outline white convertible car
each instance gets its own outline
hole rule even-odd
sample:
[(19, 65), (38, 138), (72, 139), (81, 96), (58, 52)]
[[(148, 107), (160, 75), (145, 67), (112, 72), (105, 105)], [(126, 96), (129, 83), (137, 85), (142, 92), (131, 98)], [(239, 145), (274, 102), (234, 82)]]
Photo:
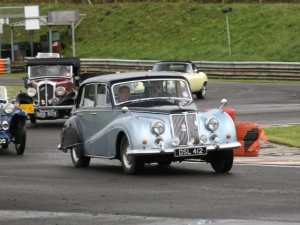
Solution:
[(156, 72), (163, 71), (172, 71), (182, 73), (180, 74), (184, 76), (188, 79), (192, 93), (196, 95), (198, 99), (204, 99), (206, 95), (206, 88), (208, 81), (207, 75), (204, 73), (199, 71), (197, 67), (193, 62), (189, 61), (160, 61), (162, 62), (155, 63), (153, 67), (152, 71)]

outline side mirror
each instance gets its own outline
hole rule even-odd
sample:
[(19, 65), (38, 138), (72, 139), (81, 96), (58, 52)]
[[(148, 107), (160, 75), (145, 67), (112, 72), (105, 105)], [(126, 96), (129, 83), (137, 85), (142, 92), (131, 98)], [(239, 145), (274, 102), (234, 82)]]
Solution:
[(222, 99), (221, 102), (222, 106), (221, 104), (220, 110), (222, 110), (222, 107), (226, 105), (227, 103), (227, 99)]
[(123, 108), (122, 106), (122, 111), (123, 113), (127, 113), (129, 111), (128, 107), (124, 106)]

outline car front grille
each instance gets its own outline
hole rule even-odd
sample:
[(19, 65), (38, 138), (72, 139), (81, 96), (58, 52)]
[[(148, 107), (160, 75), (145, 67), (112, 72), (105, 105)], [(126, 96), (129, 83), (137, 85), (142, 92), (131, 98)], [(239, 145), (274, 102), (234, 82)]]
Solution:
[(199, 144), (199, 131), (197, 115), (196, 113), (186, 113), (182, 114), (174, 114), (170, 115), (172, 124), (172, 128), (173, 136), (179, 137), (180, 142), (179, 146), (180, 145), (187, 145), (188, 141), (194, 140), (193, 144)]
[(41, 106), (52, 106), (52, 100), (55, 96), (54, 88), (56, 88), (51, 84), (43, 84), (38, 87), (38, 93), (39, 99), (38, 99), (40, 107)]

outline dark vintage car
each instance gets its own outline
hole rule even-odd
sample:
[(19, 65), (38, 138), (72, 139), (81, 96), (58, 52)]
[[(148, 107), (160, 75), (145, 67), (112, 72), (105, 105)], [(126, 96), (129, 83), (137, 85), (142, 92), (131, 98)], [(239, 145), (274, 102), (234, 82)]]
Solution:
[(26, 112), (19, 108), (8, 102), (7, 91), (4, 86), (0, 86), (0, 144), (3, 149), (7, 149), (11, 143), (14, 143), (16, 152), (19, 155), (23, 154), (25, 150), (26, 142), (26, 122), (27, 116)]
[(30, 59), (26, 61), (27, 75), (24, 79), (24, 85), (26, 89), (26, 93), (19, 93), (16, 97), (16, 99), (19, 103), (21, 108), (28, 113), (31, 122), (36, 124), (36, 120), (47, 120), (68, 117), (74, 104), (77, 93), (76, 89), (79, 85), (80, 63), (80, 59), (76, 57), (70, 57), (68, 58), (40, 58)]
[[(64, 152), (70, 151), (72, 161), (75, 167), (88, 167), (90, 163), (90, 158), (98, 158), (117, 159), (121, 161), (125, 174), (137, 174), (141, 172), (145, 163), (156, 163), (160, 165), (169, 165), (173, 162), (180, 162), (193, 159), (209, 163), (216, 172), (227, 172), (231, 170), (233, 163), (233, 150), (242, 146), (237, 140), (234, 122), (230, 116), (222, 110), (222, 106), (218, 109), (212, 109), (206, 112), (199, 112), (193, 100), (188, 81), (184, 76), (168, 72), (133, 72), (98, 76), (85, 80), (80, 87), (75, 106), (71, 113), (72, 115), (64, 124), (58, 149)], [(221, 105), (225, 105), (227, 101), (223, 99)]]
[(190, 86), (192, 93), (196, 95), (198, 99), (203, 99), (206, 97), (206, 93), (208, 81), (207, 75), (198, 68), (195, 63), (194, 63), (190, 61), (160, 61), (162, 62), (155, 63), (153, 67), (152, 71), (156, 72), (163, 71), (170, 71), (174, 72), (179, 73), (187, 78), (190, 84)]

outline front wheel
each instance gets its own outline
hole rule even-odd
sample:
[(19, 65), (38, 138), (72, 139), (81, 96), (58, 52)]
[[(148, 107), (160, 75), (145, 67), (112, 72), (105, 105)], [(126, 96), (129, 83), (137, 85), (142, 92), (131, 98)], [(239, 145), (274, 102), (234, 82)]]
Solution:
[(2, 149), (7, 149), (8, 148), (8, 144), (3, 144), (2, 147)]
[(36, 123), (36, 117), (33, 115), (29, 115), (31, 123)]
[(196, 94), (197, 98), (200, 99), (204, 99), (206, 96), (206, 83), (204, 83), (202, 89), (198, 92)]
[(15, 146), (16, 152), (18, 155), (22, 155), (24, 152), (26, 144), (26, 120), (24, 119), (19, 119), (16, 129), (15, 136)]
[(232, 167), (234, 157), (233, 150), (227, 150), (223, 151), (220, 151), (211, 153), (211, 162), (210, 162), (213, 169), (218, 173), (222, 173), (230, 171)]
[(90, 162), (90, 157), (80, 156), (77, 155), (76, 149), (78, 148), (77, 146), (73, 146), (70, 152), (72, 161), (74, 166), (77, 168), (87, 168), (89, 166)]
[(127, 151), (130, 150), (130, 145), (128, 140), (126, 136), (124, 136), (121, 141), (120, 151), (121, 157), (122, 166), (125, 173), (130, 175), (139, 174), (142, 172), (144, 166), (144, 162), (143, 157), (137, 156), (129, 156), (127, 155)]

